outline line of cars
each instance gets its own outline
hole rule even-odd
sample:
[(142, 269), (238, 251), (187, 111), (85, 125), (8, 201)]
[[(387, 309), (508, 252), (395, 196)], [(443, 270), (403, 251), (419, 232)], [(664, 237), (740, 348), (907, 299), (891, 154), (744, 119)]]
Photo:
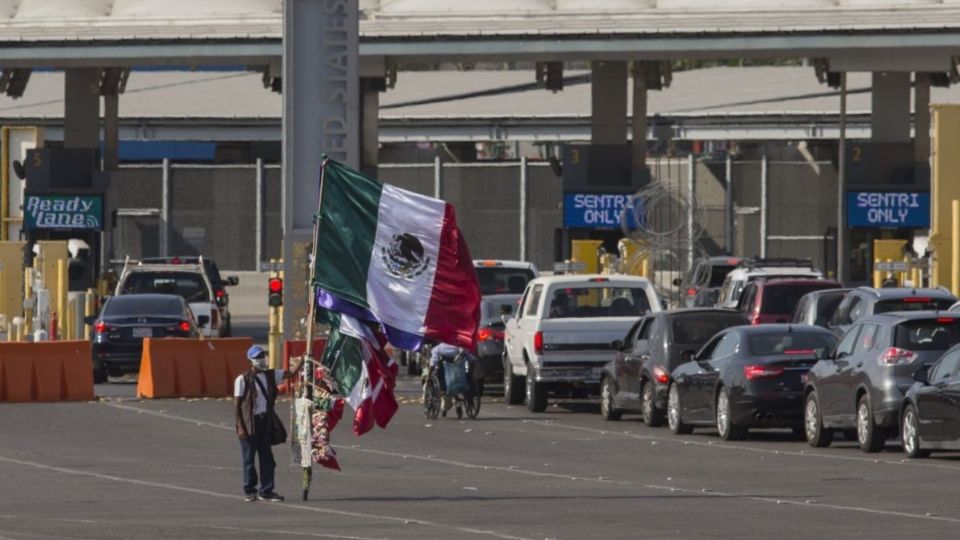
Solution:
[(664, 310), (651, 285), (643, 278), (609, 275), (566, 275), (535, 278), (528, 283), (514, 312), (504, 318), (503, 385), (507, 403), (524, 404), (534, 413), (545, 410), (549, 397), (599, 392), (601, 416), (611, 421), (636, 412), (648, 426), (668, 425), (674, 433), (687, 433), (701, 427), (715, 428), (724, 440), (740, 440), (753, 428), (788, 428), (814, 446), (827, 446), (837, 432), (857, 442), (864, 452), (880, 451), (888, 439), (901, 436), (904, 450), (912, 457), (927, 455), (931, 450), (960, 448), (960, 322), (956, 298), (944, 289), (883, 288), (845, 288), (806, 265), (794, 261), (743, 261), (726, 275), (717, 296), (720, 306)]
[(238, 284), (239, 280), (235, 275), (223, 279), (215, 263), (211, 260), (200, 257), (178, 257), (174, 256), (125, 262), (113, 294), (105, 299), (98, 314), (87, 318), (85, 322), (94, 328), (91, 334), (93, 371), (95, 383), (107, 382), (109, 376), (118, 377), (139, 372), (143, 339), (170, 337), (192, 338), (229, 336), (232, 329), (226, 287)]

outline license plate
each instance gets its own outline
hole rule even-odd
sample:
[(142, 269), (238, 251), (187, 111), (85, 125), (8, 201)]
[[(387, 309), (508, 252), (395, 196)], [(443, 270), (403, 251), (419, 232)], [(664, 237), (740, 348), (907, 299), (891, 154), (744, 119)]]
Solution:
[(138, 327), (132, 329), (132, 334), (134, 338), (148, 338), (153, 336), (153, 332), (152, 328), (146, 327), (147, 328), (142, 327)]

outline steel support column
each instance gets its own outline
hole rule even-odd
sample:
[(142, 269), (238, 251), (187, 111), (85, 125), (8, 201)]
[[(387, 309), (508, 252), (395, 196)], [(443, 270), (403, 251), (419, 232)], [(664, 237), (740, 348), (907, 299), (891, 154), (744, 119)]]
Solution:
[(64, 129), (64, 147), (71, 148), (99, 148), (100, 138), (99, 124), (100, 120), (100, 100), (97, 92), (98, 82), (98, 70), (90, 68), (66, 69), (65, 76)]

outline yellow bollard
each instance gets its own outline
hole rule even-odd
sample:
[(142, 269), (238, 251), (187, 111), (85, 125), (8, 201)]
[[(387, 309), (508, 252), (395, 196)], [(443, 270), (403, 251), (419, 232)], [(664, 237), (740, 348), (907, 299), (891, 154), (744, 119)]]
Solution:
[[(33, 268), (24, 268), (24, 300), (32, 300), (33, 284)], [(24, 309), (24, 317), (23, 332), (25, 336), (32, 335), (33, 312), (33, 308)]]
[(883, 279), (882, 271), (878, 269), (878, 265), (883, 262), (878, 259), (874, 259), (873, 284), (873, 288), (881, 288)]
[(952, 279), (952, 291), (955, 296), (960, 290), (960, 200), (951, 200), (951, 207), (952, 212), (951, 241), (952, 250), (951, 255), (951, 268), (950, 272)]
[(912, 284), (914, 288), (922, 288), (921, 277), (921, 270), (918, 265), (912, 268)]
[[(96, 294), (93, 288), (88, 288), (85, 295), (84, 318), (95, 315), (94, 309)], [(83, 334), (85, 340), (91, 340), (91, 330), (92, 326), (84, 323), (84, 330)]]
[(57, 259), (57, 286), (56, 295), (57, 317), (57, 333), (60, 339), (66, 339), (67, 333), (63, 330), (67, 327), (66, 323), (68, 319), (67, 315), (67, 292), (68, 284), (67, 263), (67, 259)]

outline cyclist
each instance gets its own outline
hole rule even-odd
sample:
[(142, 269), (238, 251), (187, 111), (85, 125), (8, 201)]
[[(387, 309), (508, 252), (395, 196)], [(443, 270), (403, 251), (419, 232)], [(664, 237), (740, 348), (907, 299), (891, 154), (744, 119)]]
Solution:
[(461, 348), (449, 344), (439, 343), (433, 346), (431, 350), (430, 363), (430, 367), (437, 375), (441, 392), (441, 414), (445, 417), (447, 412), (453, 405), (453, 401), (452, 396), (448, 396), (446, 392), (446, 380), (444, 370), (444, 361), (454, 361), (457, 357), (462, 352)]

